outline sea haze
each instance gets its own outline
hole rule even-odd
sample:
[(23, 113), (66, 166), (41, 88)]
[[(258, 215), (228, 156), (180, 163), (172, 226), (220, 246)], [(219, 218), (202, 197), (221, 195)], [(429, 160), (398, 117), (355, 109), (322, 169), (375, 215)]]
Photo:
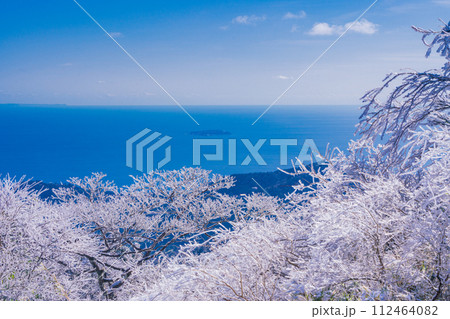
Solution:
[[(202, 156), (201, 167), (217, 173), (228, 174), (275, 171), (277, 167), (286, 168), (292, 167), (280, 165), (280, 146), (270, 146), (270, 139), (298, 139), (298, 146), (288, 146), (288, 159), (294, 159), (298, 155), (305, 140), (313, 139), (320, 152), (324, 152), (327, 146), (345, 149), (348, 143), (353, 136), (360, 111), (357, 106), (275, 106), (255, 124), (251, 125), (264, 110), (266, 106), (191, 106), (186, 108), (201, 126), (196, 125), (188, 116), (175, 106), (110, 106), (0, 105), (0, 175), (24, 176), (48, 182), (62, 182), (71, 177), (82, 177), (94, 172), (103, 172), (120, 185), (129, 184), (131, 180), (129, 175), (140, 175), (139, 171), (126, 166), (126, 140), (146, 128), (171, 137), (172, 160), (162, 169), (176, 169), (186, 166), (193, 166), (193, 139), (223, 139), (224, 147), (224, 161), (208, 161)], [(240, 165), (249, 153), (240, 139), (249, 139), (253, 145), (260, 139), (267, 139), (259, 151), (267, 165), (259, 166), (254, 159), (246, 166)], [(237, 139), (236, 165), (228, 165), (228, 143), (229, 139)], [(203, 153), (214, 153), (214, 146), (202, 148)], [(164, 158), (164, 148), (156, 152), (155, 157)]]

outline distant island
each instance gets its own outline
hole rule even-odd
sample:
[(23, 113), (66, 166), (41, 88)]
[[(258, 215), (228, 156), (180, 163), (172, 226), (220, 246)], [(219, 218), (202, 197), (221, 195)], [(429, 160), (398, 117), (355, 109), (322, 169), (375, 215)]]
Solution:
[(196, 136), (208, 136), (225, 135), (231, 135), (231, 133), (227, 131), (221, 130), (202, 130), (198, 131), (191, 131), (190, 134)]

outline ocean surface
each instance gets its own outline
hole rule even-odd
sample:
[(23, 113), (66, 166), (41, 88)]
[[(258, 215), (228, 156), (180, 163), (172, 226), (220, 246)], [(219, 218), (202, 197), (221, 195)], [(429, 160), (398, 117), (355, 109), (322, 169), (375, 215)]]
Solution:
[[(154, 165), (166, 157), (168, 145), (171, 159), (162, 169), (176, 169), (186, 166), (199, 166), (217, 173), (226, 174), (273, 171), (279, 168), (292, 168), (290, 161), (299, 155), (305, 140), (312, 140), (320, 153), (324, 153), (327, 145), (345, 150), (349, 141), (354, 138), (354, 133), (360, 111), (357, 106), (273, 106), (256, 124), (252, 124), (267, 106), (190, 106), (186, 108), (200, 125), (195, 124), (185, 113), (175, 106), (77, 106), (55, 105), (0, 105), (0, 176), (10, 175), (18, 177), (25, 176), (32, 179), (58, 183), (66, 181), (69, 177), (83, 177), (95, 172), (104, 172), (119, 185), (130, 184), (130, 176), (143, 174), (136, 169), (136, 148), (132, 152), (133, 167), (126, 166), (126, 141), (145, 129), (162, 134), (155, 141), (165, 136), (172, 138), (154, 152)], [(214, 140), (210, 146), (201, 146), (199, 155), (200, 165), (194, 165), (194, 139), (199, 140)], [(288, 139), (287, 154), (288, 165), (284, 165), (280, 159), (280, 140)], [(260, 147), (255, 154), (260, 156), (266, 165), (259, 164), (249, 150), (249, 146)], [(208, 154), (217, 154), (219, 143), (222, 148), (222, 154), (206, 158)], [(230, 150), (236, 148), (235, 159), (230, 159)], [(145, 157), (142, 162), (148, 163)]]

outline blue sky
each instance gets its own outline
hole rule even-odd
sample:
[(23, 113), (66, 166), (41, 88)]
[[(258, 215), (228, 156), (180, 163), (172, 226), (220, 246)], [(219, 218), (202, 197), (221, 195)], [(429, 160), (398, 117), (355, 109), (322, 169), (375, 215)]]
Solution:
[[(77, 0), (107, 30), (183, 105), (268, 105), (282, 92), (338, 37), (341, 32), (371, 4), (374, 0), (348, 1), (210, 1)], [(89, 18), (72, 0), (21, 1), (3, 1), (0, 17), (0, 103), (28, 103), (90, 105), (167, 105), (173, 103)], [(424, 58), (425, 49), (418, 34), (411, 30), (411, 25), (437, 29), (440, 25), (438, 19), (449, 20), (450, 0), (379, 0), (357, 25), (344, 36), (279, 102), (279, 104), (357, 104), (365, 91), (380, 84), (386, 73), (404, 68), (421, 70), (439, 67), (444, 63), (440, 57)]]

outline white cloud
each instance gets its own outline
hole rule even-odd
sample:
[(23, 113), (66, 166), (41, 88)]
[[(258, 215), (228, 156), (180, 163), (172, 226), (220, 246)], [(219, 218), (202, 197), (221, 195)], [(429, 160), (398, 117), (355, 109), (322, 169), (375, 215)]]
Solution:
[(330, 35), (341, 32), (338, 30), (339, 26), (334, 26), (336, 25), (331, 26), (327, 23), (315, 23), (311, 30), (309, 32), (310, 35)]
[(283, 17), (283, 19), (301, 19), (306, 17), (306, 12), (302, 10), (303, 11), (299, 11), (296, 15), (295, 13), (287, 12)]
[(237, 24), (242, 24), (247, 25), (256, 24), (256, 22), (262, 21), (266, 20), (266, 16), (257, 16), (253, 15), (249, 16), (248, 15), (244, 15), (242, 16), (238, 16), (232, 19), (232, 23)]
[(298, 26), (294, 24), (293, 26), (292, 24), (291, 31), (292, 32), (297, 32), (299, 30)]
[[(378, 30), (378, 25), (375, 24), (365, 19), (361, 19), (361, 20), (357, 22), (353, 25), (349, 31), (351, 31), (363, 34), (373, 34), (377, 32)], [(348, 23), (345, 25), (345, 29), (346, 29), (352, 25), (352, 23)]]
[(110, 35), (114, 38), (119, 38), (123, 36), (124, 35), (120, 32), (110, 32)]
[(316, 23), (309, 32), (310, 35), (335, 35), (341, 34), (351, 26), (350, 31), (362, 34), (375, 34), (378, 30), (378, 25), (375, 24), (365, 19), (362, 19), (354, 24), (351, 22), (347, 23), (344, 25), (330, 25), (327, 23)]
[(443, 6), (450, 6), (450, 0), (433, 0), (432, 2), (435, 4)]
[(223, 26), (220, 26), (219, 29), (224, 30), (224, 31), (229, 29), (229, 26), (227, 25)]
[(287, 80), (292, 79), (292, 77), (283, 75), (279, 75), (274, 78), (276, 78), (282, 80)]

